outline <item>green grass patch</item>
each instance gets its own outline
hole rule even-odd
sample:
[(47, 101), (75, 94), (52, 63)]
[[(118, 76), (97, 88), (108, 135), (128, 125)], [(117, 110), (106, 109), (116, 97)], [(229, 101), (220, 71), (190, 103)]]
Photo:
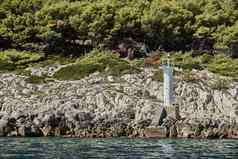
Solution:
[(1, 52), (0, 53), (0, 71), (2, 72), (6, 72), (13, 71), (19, 69), (23, 69), (27, 67), (28, 67), (29, 64), (34, 63), (41, 61), (44, 57), (45, 56), (35, 53), (23, 51), (11, 50), (6, 50)]
[(180, 55), (178, 54), (174, 54), (172, 57), (172, 61), (174, 61), (174, 65), (178, 67), (180, 67), (184, 69), (188, 69), (190, 70), (194, 68), (195, 69), (201, 69), (200, 63), (196, 60), (189, 54), (184, 54)]
[(57, 72), (55, 73), (54, 77), (60, 80), (78, 80), (83, 78), (91, 74), (91, 73), (98, 72), (106, 73), (107, 75), (120, 76), (124, 74), (131, 73), (133, 73), (139, 71), (136, 67), (131, 65), (128, 61), (121, 59), (115, 54), (113, 54), (109, 51), (105, 51), (93, 50), (92, 52), (87, 55), (80, 58), (73, 64), (68, 66), (61, 69)]
[(84, 64), (76, 63), (78, 64), (73, 64), (73, 65), (62, 68), (54, 74), (54, 78), (61, 80), (78, 80), (93, 73), (97, 71), (102, 72), (104, 68), (100, 65), (96, 64)]
[(212, 72), (220, 75), (233, 77), (236, 78), (238, 77), (238, 59), (234, 59), (230, 57), (228, 57), (224, 55), (220, 55), (215, 57), (214, 57), (212, 61), (207, 65), (207, 69)]
[(31, 76), (33, 75), (30, 76), (24, 80), (27, 82), (33, 84), (39, 84), (46, 83), (45, 77), (43, 76)]
[[(212, 56), (206, 54), (195, 56), (193, 56), (193, 54), (189, 52), (187, 53), (170, 53), (172, 54), (171, 58), (172, 62), (175, 66), (186, 70), (190, 70), (194, 69), (201, 70), (205, 68), (206, 68), (206, 66), (210, 61)], [(163, 56), (162, 58), (164, 61), (165, 57), (165, 56)]]
[(52, 56), (46, 56), (48, 57), (43, 60), (39, 61), (40, 62), (30, 64), (31, 67), (45, 67), (55, 65), (64, 65), (72, 63), (75, 63), (76, 59), (77, 58), (71, 58), (60, 56), (50, 55)]
[(13, 63), (6, 61), (0, 59), (0, 72), (12, 71), (16, 69), (16, 65)]
[[(215, 55), (216, 56), (209, 55), (204, 53), (204, 54), (193, 55), (192, 53), (171, 53), (171, 57), (173, 64), (177, 67), (181, 68), (185, 70), (189, 70), (191, 71), (193, 69), (201, 70), (206, 69), (211, 72), (224, 76), (235, 77), (233, 78), (238, 78), (238, 59), (232, 58), (223, 54)], [(166, 56), (162, 56), (162, 60), (164, 60)]]
[(43, 56), (39, 54), (25, 51), (20, 51), (22, 52), (15, 50), (8, 50), (0, 52), (0, 60), (6, 61), (10, 63), (13, 63), (17, 65), (22, 65), (34, 62), (38, 62), (38, 61), (42, 60)]
[(140, 68), (141, 67), (145, 67), (144, 58), (139, 58), (141, 59), (135, 59), (131, 61), (129, 61), (132, 66)]
[(26, 77), (31, 76), (31, 71), (30, 70), (22, 69), (15, 69), (13, 72), (14, 74), (22, 76), (28, 76)]

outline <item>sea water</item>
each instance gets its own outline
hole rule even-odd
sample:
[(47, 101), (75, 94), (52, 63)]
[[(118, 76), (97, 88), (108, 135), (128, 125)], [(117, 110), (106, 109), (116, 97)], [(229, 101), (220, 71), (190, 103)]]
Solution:
[(171, 158), (179, 158), (183, 159), (190, 158), (194, 159), (199, 158), (221, 159), (226, 158), (231, 158), (238, 159), (238, 140), (205, 140), (183, 139), (136, 139), (122, 138), (100, 139), (88, 139), (66, 138), (0, 138), (0, 159), (42, 159), (89, 159), (93, 158), (98, 159), (146, 159)]

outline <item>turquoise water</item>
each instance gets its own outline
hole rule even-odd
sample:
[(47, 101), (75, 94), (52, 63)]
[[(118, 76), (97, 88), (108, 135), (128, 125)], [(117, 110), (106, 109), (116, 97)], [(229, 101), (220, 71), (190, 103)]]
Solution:
[(167, 139), (160, 140), (154, 139), (131, 139), (123, 138), (101, 139), (79, 139), (57, 138), (0, 138), (0, 159), (8, 158), (11, 159), (36, 159), (40, 158), (47, 159), (82, 159), (80, 158), (108, 159), (112, 158), (119, 159), (136, 159), (179, 158), (190, 158), (194, 159), (199, 158), (222, 158), (231, 158), (238, 159), (238, 140), (195, 140), (177, 139), (179, 140)]

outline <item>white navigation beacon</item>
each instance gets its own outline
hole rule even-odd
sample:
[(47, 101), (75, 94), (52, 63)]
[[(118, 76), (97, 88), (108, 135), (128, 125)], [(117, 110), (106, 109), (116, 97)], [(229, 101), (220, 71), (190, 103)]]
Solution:
[(172, 106), (173, 102), (173, 66), (170, 58), (170, 54), (168, 52), (167, 57), (164, 61), (163, 59), (162, 65), (164, 81), (164, 91), (163, 89), (164, 95), (164, 106)]

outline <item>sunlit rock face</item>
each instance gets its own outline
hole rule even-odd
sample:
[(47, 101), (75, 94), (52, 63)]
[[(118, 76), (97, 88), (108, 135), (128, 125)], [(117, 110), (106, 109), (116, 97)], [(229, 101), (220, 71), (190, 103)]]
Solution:
[[(0, 136), (57, 136), (64, 135), (76, 137), (100, 137), (123, 136), (145, 136), (143, 129), (150, 127), (156, 128), (162, 124), (165, 117), (163, 106), (163, 84), (152, 77), (157, 70), (149, 68), (142, 70), (139, 74), (125, 75), (121, 77), (104, 76), (99, 73), (93, 74), (86, 78), (76, 81), (53, 81), (43, 84), (30, 84), (25, 81), (25, 77), (12, 74), (0, 74)], [(195, 72), (200, 80), (193, 82), (186, 82), (182, 79), (175, 79), (174, 87), (175, 103), (179, 105), (181, 120), (169, 125), (164, 124), (167, 129), (167, 135), (172, 137), (177, 136), (188, 137), (194, 135), (196, 127), (204, 121), (213, 122), (221, 122), (213, 127), (218, 127), (220, 123), (238, 123), (238, 85), (234, 82), (229, 83), (229, 87), (225, 89), (219, 89), (213, 88), (207, 83), (216, 77), (208, 72)], [(211, 136), (212, 131), (203, 128), (199, 134), (201, 136)], [(223, 125), (219, 131), (227, 131)], [(212, 124), (208, 122), (210, 128)]]

